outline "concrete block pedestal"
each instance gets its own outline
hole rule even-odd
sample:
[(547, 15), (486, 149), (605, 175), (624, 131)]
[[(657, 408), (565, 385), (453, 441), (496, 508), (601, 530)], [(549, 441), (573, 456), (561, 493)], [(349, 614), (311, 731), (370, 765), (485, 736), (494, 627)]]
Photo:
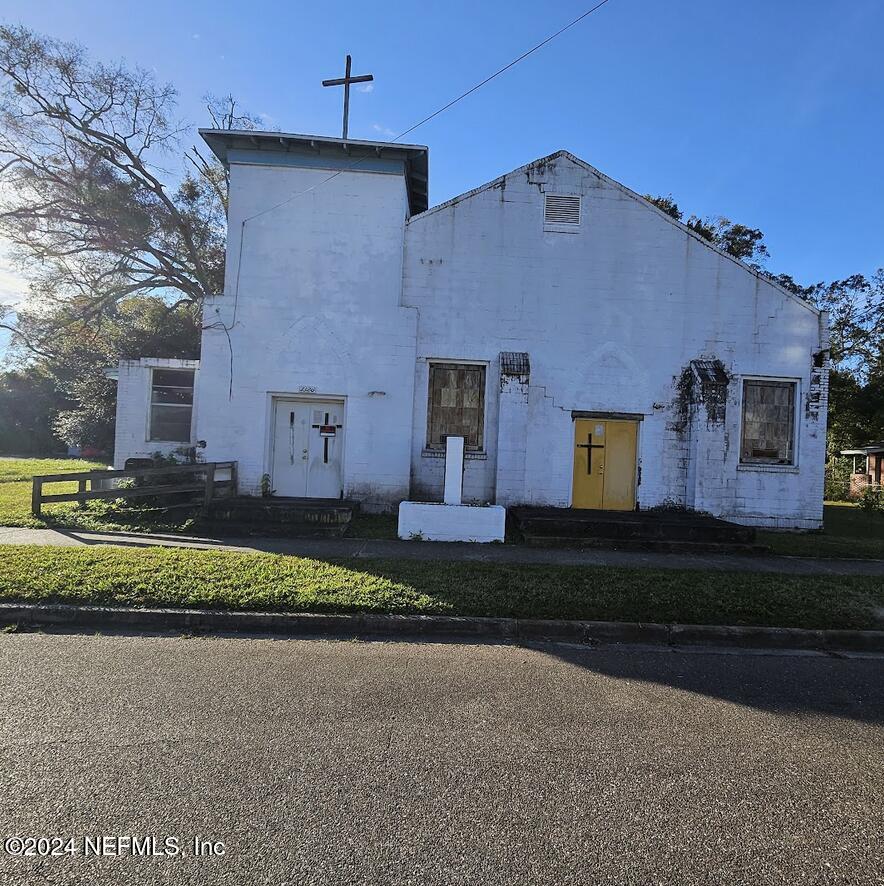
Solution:
[(479, 542), (504, 541), (506, 510), (500, 505), (475, 506), (462, 504), (462, 492), (465, 442), (463, 437), (447, 436), (443, 503), (403, 502), (399, 505), (398, 535), (400, 539), (420, 539), (434, 541)]
[(398, 534), (400, 539), (421, 539), (433, 541), (487, 542), (504, 541), (506, 509), (498, 505), (483, 506), (455, 505), (439, 503), (403, 502), (399, 505)]

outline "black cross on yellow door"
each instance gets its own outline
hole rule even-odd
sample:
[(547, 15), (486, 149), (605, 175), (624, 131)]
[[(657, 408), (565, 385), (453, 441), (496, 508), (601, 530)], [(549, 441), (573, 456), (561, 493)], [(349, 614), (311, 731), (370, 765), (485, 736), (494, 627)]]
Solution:
[(631, 421), (584, 419), (576, 419), (575, 424), (575, 438), (572, 507), (577, 508), (617, 510), (633, 510), (635, 503), (637, 422)]

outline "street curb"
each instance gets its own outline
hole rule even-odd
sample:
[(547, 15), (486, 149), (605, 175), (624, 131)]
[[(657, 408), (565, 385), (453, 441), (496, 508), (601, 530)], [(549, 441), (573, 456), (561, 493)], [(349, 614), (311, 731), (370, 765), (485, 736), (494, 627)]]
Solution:
[(80, 627), (163, 632), (213, 633), (265, 633), (285, 636), (416, 637), (443, 639), (475, 639), (489, 641), (549, 641), (593, 645), (630, 644), (660, 646), (706, 646), (788, 650), (884, 652), (884, 631), (836, 630), (815, 630), (788, 628), (693, 625), (417, 615), (281, 613), (179, 609), (149, 609), (114, 607), (0, 603), (0, 624), (27, 627)]

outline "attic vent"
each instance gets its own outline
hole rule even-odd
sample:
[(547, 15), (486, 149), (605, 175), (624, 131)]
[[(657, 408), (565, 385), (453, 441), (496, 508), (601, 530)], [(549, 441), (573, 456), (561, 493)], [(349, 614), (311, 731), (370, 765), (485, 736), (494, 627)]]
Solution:
[(547, 194), (545, 198), (545, 212), (544, 219), (546, 224), (569, 225), (580, 225), (580, 197), (563, 195)]

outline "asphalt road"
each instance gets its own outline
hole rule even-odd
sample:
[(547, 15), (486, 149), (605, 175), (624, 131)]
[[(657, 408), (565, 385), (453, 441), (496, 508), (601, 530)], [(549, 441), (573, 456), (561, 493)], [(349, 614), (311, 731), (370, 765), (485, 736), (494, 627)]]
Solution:
[[(789, 655), (329, 641), (12, 634), (0, 636), (0, 837), (73, 836), (76, 855), (19, 859), (0, 848), (0, 884), (544, 884), (879, 884), (884, 882), (884, 659)], [(163, 857), (84, 855), (84, 836), (176, 837), (181, 853)], [(194, 835), (224, 843), (224, 856), (196, 856), (191, 846)], [(126, 851), (126, 844), (112, 841), (99, 849)]]

